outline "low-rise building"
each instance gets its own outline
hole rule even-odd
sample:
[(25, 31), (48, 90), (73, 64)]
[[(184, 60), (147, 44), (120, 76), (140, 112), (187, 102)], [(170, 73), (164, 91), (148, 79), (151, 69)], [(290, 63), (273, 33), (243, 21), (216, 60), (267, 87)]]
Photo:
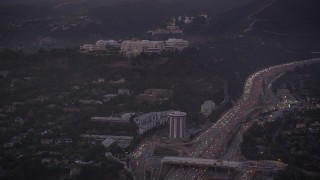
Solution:
[(164, 98), (171, 98), (173, 94), (173, 90), (167, 89), (147, 89), (144, 91), (144, 95), (150, 96), (154, 96)]
[[(121, 53), (128, 57), (132, 57), (137, 56), (143, 53), (148, 54), (161, 54), (164, 50), (171, 51), (181, 51), (190, 45), (188, 41), (181, 39), (170, 38), (169, 40), (163, 41), (138, 40), (124, 40), (121, 44), (116, 41), (112, 40), (100, 40), (95, 43), (97, 44), (85, 44), (80, 46), (80, 53), (93, 53), (97, 55), (102, 54), (111, 54), (120, 52)], [(174, 25), (170, 25), (165, 29), (159, 29), (155, 31), (150, 31), (150, 33), (155, 34), (181, 34), (182, 32), (178, 26)]]
[(96, 42), (96, 46), (100, 47), (100, 49), (107, 49), (109, 47), (120, 47), (120, 43), (118, 41), (112, 40), (99, 40)]
[(118, 89), (118, 94), (121, 95), (130, 95), (130, 90), (128, 89)]
[(146, 89), (143, 94), (139, 94), (138, 99), (148, 101), (150, 102), (163, 101), (169, 100), (173, 95), (173, 90), (167, 89)]
[(126, 40), (122, 42), (121, 47), (121, 52), (127, 56), (127, 57), (131, 57), (139, 55), (142, 53), (151, 54), (159, 54), (163, 51), (164, 45), (163, 41), (158, 41), (140, 40)]
[(154, 35), (164, 35), (175, 34), (173, 35), (179, 34), (183, 34), (183, 32), (180, 28), (179, 26), (173, 25), (169, 25), (165, 28), (160, 28), (146, 32), (149, 34)]
[(132, 119), (130, 118), (136, 114), (133, 112), (129, 112), (131, 113), (125, 113), (121, 115), (121, 119), (125, 121), (130, 121), (128, 120)]
[(0, 77), (5, 78), (8, 76), (9, 72), (7, 71), (0, 71)]
[(125, 120), (125, 121), (120, 118), (121, 117), (116, 117), (110, 116), (108, 117), (91, 117), (91, 121), (101, 122), (105, 122), (120, 123), (124, 123), (129, 122)]
[(125, 113), (120, 116), (116, 116), (115, 118), (115, 116), (103, 117), (91, 117), (91, 121), (101, 122), (105, 122), (120, 123), (128, 123), (130, 119), (134, 114), (135, 116), (135, 113)]
[(79, 175), (81, 172), (82, 171), (78, 168), (72, 168), (71, 170), (70, 168), (69, 176), (72, 177)]
[(54, 140), (52, 139), (41, 139), (40, 142), (42, 145), (52, 145), (54, 142)]
[(300, 123), (296, 124), (296, 128), (298, 129), (301, 128), (306, 128), (306, 124), (304, 123)]
[(14, 124), (23, 125), (24, 125), (25, 121), (25, 120), (19, 117), (17, 118), (15, 118), (14, 122), (16, 123)]
[(201, 106), (201, 112), (204, 116), (208, 117), (213, 111), (214, 109), (215, 111), (216, 107), (215, 101), (214, 103), (212, 100), (208, 100), (204, 102)]
[(110, 136), (108, 137), (104, 140), (102, 141), (102, 145), (106, 148), (110, 147), (112, 144), (117, 143), (119, 147), (123, 148), (123, 149), (128, 147), (131, 143), (133, 139), (133, 137), (129, 136)]
[(315, 122), (310, 124), (310, 127), (318, 127), (316, 128), (320, 127), (320, 125), (319, 121), (317, 121)]
[(102, 145), (106, 148), (111, 147), (109, 146), (115, 143), (117, 143), (119, 147), (123, 148), (127, 148), (130, 144), (132, 142), (133, 138), (132, 136), (108, 136), (102, 141)]
[(72, 138), (57, 138), (59, 139), (55, 139), (55, 143), (56, 145), (65, 144), (69, 144), (73, 143), (73, 142)]
[(121, 78), (117, 80), (111, 80), (109, 81), (111, 85), (112, 84), (123, 84), (127, 81), (126, 80), (125, 78)]
[(150, 130), (165, 124), (168, 122), (169, 117), (169, 113), (173, 111), (164, 111), (162, 112), (151, 112), (144, 114), (141, 115), (135, 118), (134, 117), (134, 122), (137, 124), (138, 128), (138, 132), (139, 134), (143, 134), (149, 131)]
[(277, 96), (281, 98), (286, 98), (290, 96), (291, 96), (291, 94), (289, 90), (287, 89), (277, 89)]
[(99, 104), (104, 104), (100, 101), (96, 100), (79, 100), (80, 103), (85, 104), (90, 104), (94, 105)]
[(188, 41), (181, 39), (169, 38), (171, 39), (166, 40), (165, 43), (165, 50), (170, 51), (181, 51), (186, 48), (189, 47), (190, 43)]
[(75, 108), (69, 107), (67, 108), (63, 108), (63, 111), (66, 112), (76, 113), (81, 111), (81, 109), (79, 108)]
[(102, 97), (104, 97), (103, 102), (107, 102), (114, 98), (118, 96), (118, 94), (107, 94)]
[(194, 18), (192, 17), (185, 16), (184, 18), (184, 22), (185, 24), (189, 24), (192, 23)]
[(80, 52), (83, 53), (101, 52), (108, 53), (115, 53), (119, 51), (120, 47), (120, 43), (114, 40), (99, 40), (94, 44), (85, 44), (81, 46), (80, 47)]
[(83, 44), (85, 45), (81, 45), (80, 48), (80, 52), (83, 53), (88, 53), (94, 51), (96, 48), (94, 44)]

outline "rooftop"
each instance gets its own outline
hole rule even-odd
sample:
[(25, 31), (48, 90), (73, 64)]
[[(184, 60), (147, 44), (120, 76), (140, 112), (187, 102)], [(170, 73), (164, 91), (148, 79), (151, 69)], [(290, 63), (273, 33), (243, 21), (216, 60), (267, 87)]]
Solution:
[(174, 112), (170, 112), (169, 115), (172, 116), (186, 116), (187, 114), (187, 113), (179, 111), (172, 111)]

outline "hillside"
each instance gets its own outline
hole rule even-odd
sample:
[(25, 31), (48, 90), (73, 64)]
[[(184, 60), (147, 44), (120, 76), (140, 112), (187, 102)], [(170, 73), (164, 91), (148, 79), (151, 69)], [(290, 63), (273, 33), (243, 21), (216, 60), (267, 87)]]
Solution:
[(320, 26), (319, 21), (320, 15), (317, 8), (320, 4), (319, 1), (313, 0), (296, 0), (292, 1), (284, 0), (276, 0), (272, 4), (256, 14), (252, 18), (252, 31), (249, 31), (247, 37), (253, 39), (259, 39), (257, 43), (260, 43), (256, 47), (260, 52), (264, 51), (266, 55), (265, 58), (269, 58), (269, 63), (277, 63), (282, 59), (281, 61), (297, 59), (303, 59), (318, 56), (312, 52), (318, 52), (320, 45)]
[(200, 0), (202, 1), (186, 0), (156, 1), (127, 1), (108, 4), (109, 1), (104, 1), (94, 0), (85, 2), (61, 6), (55, 4), (48, 6), (43, 6), (28, 4), (22, 5), (0, 6), (0, 13), (1, 15), (0, 22), (2, 26), (0, 30), (0, 46), (7, 47), (23, 47), (27, 48), (54, 47), (77, 46), (82, 43), (95, 41), (100, 38), (114, 38), (137, 37), (152, 28), (157, 27), (165, 23), (170, 17), (180, 15), (191, 15), (205, 13), (212, 15), (229, 10), (254, 0), (229, 0), (225, 1), (219, 0)]
[(250, 3), (240, 7), (217, 15), (212, 21), (209, 27), (203, 29), (199, 29), (194, 35), (205, 37), (224, 37), (233, 40), (234, 45), (238, 48), (242, 58), (254, 67), (268, 66), (268, 65), (300, 59), (303, 59), (317, 56), (316, 52), (320, 52), (320, 33), (319, 14), (317, 9), (319, 2), (315, 0), (296, 0), (292, 1), (284, 0), (267, 0), (263, 1)]

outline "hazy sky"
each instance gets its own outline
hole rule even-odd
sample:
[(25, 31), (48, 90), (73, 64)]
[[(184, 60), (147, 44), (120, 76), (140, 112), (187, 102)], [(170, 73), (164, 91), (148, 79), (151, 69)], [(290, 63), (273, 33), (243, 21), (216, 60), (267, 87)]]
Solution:
[(0, 0), (0, 5), (6, 5), (21, 4), (39, 4), (39, 3), (41, 4), (51, 2), (56, 2), (69, 1), (67, 0)]

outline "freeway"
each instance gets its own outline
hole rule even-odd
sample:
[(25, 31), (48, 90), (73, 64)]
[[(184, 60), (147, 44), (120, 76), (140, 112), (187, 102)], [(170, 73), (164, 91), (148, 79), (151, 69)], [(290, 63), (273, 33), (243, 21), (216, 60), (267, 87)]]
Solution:
[[(242, 95), (235, 105), (222, 116), (217, 122), (196, 138), (192, 142), (195, 148), (191, 149), (191, 156), (211, 159), (218, 158), (223, 155), (224, 148), (232, 132), (236, 126), (240, 123), (243, 118), (251, 109), (255, 108), (259, 101), (260, 96), (263, 92), (263, 86), (266, 79), (274, 77), (279, 75), (285, 72), (293, 69), (298, 66), (302, 66), (302, 65), (320, 62), (320, 58), (316, 58), (318, 59), (313, 59), (288, 63), (274, 66), (263, 69), (254, 73), (248, 77), (244, 86)], [(204, 174), (205, 170), (202, 171), (198, 169), (193, 170), (189, 170), (177, 169), (178, 170), (171, 171), (165, 179), (175, 180), (178, 179), (202, 179), (202, 174)]]

